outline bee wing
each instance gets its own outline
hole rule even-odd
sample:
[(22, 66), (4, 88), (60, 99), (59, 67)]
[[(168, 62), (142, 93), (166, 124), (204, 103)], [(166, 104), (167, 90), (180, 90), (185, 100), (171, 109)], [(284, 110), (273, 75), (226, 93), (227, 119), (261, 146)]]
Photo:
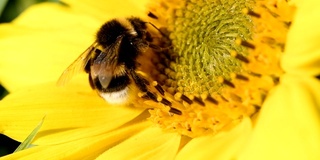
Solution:
[(94, 60), (90, 70), (91, 72), (92, 77), (97, 77), (99, 81), (103, 88), (107, 88), (109, 85), (114, 75), (114, 72), (117, 66), (117, 56), (118, 52), (117, 48), (114, 48), (117, 46), (112, 46), (102, 51), (101, 51), (95, 60)]
[(92, 66), (91, 67), (91, 73), (92, 77), (98, 77), (98, 79), (103, 88), (107, 88), (109, 85), (111, 81), (114, 76), (114, 72), (118, 64), (118, 57), (121, 41), (123, 37), (124, 36), (119, 36), (116, 41), (116, 42), (109, 46), (104, 49), (104, 51), (101, 51), (97, 57), (93, 62)]
[(62, 86), (66, 84), (66, 83), (70, 81), (73, 76), (83, 71), (89, 60), (91, 55), (90, 53), (92, 52), (96, 45), (96, 42), (94, 42), (91, 46), (86, 49), (73, 63), (64, 71), (57, 82), (58, 87), (59, 86)]
[(116, 66), (114, 65), (107, 65), (106, 61), (105, 63), (104, 61), (101, 65), (98, 75), (98, 78), (103, 88), (107, 88), (109, 85), (112, 79), (114, 71)]

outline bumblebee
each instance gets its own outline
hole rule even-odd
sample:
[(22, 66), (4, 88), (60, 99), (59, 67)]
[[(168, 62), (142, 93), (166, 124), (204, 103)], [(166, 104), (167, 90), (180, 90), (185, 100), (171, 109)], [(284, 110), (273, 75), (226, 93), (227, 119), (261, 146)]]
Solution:
[(128, 99), (130, 90), (128, 85), (134, 83), (141, 92), (145, 92), (154, 99), (154, 97), (148, 90), (147, 85), (149, 85), (148, 80), (136, 71), (139, 65), (137, 58), (143, 54), (148, 48), (159, 49), (159, 47), (152, 43), (153, 38), (148, 30), (148, 24), (150, 24), (160, 32), (162, 32), (149, 22), (143, 22), (140, 18), (134, 17), (122, 19), (114, 19), (107, 22), (98, 30), (96, 37), (96, 41), (77, 58), (62, 74), (58, 81), (58, 85), (62, 85), (69, 81), (72, 76), (83, 70), (89, 74), (89, 79), (90, 85), (93, 89), (97, 90), (100, 96), (110, 103), (123, 103)]

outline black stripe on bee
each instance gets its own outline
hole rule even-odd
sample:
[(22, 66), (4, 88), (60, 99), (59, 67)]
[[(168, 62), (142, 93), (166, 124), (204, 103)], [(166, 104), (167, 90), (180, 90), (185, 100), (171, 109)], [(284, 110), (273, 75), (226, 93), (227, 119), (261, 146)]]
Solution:
[(121, 76), (113, 77), (109, 84), (107, 88), (103, 88), (97, 76), (93, 81), (94, 84), (98, 90), (106, 93), (111, 92), (115, 92), (120, 91), (126, 88), (130, 83), (130, 79), (128, 75), (123, 75)]

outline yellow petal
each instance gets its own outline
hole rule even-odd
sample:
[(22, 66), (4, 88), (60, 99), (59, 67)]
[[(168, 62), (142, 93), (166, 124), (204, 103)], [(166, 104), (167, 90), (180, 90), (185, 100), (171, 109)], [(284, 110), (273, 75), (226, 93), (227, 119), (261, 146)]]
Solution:
[(251, 131), (251, 120), (248, 118), (244, 118), (240, 124), (239, 124), (229, 132), (222, 132), (214, 136), (209, 136), (201, 137), (193, 139), (181, 150), (177, 156), (177, 160), (184, 160), (188, 159), (192, 160), (197, 159), (211, 159), (220, 160), (230, 159), (234, 158), (237, 153), (245, 144), (250, 135)]
[(43, 159), (47, 160), (52, 159), (52, 160), (63, 159), (93, 159), (106, 150), (111, 147), (123, 140), (150, 126), (149, 122), (145, 121), (145, 122), (140, 123), (118, 130), (113, 131), (111, 132), (93, 136), (89, 136), (84, 138), (75, 140), (70, 142), (53, 145), (48, 145), (36, 146), (1, 158), (1, 160), (23, 159)]
[(3, 24), (0, 25), (0, 44), (1, 48), (0, 57), (0, 78), (1, 84), (5, 86), (8, 90), (13, 91), (19, 88), (32, 85), (43, 82), (57, 80), (61, 74), (94, 40), (94, 34), (102, 23), (85, 15), (76, 15), (68, 8), (64, 6), (50, 3), (45, 3), (43, 4), (35, 5), (27, 10), (17, 19), (13, 23)]
[(180, 136), (176, 133), (165, 133), (160, 129), (156, 127), (149, 127), (149, 128), (138, 134), (123, 142), (107, 151), (101, 155), (98, 159), (110, 159), (115, 160), (120, 159), (118, 160), (129, 159), (142, 159), (140, 160), (153, 159), (151, 160), (158, 159), (169, 160), (174, 158), (178, 150), (180, 141)]
[(265, 159), (320, 159), (320, 115), (319, 117), (320, 96), (319, 92), (320, 84), (319, 80), (313, 78), (289, 75), (285, 75), (281, 80), (280, 85), (272, 92), (262, 108), (258, 121), (251, 140), (244, 151), (240, 159), (248, 160)]
[(304, 1), (300, 1), (297, 4), (297, 9), (295, 17), (292, 25), (290, 29), (288, 34), (286, 46), (285, 53), (282, 59), (282, 66), (285, 70), (291, 74), (307, 75), (312, 76), (320, 74), (320, 43), (319, 39), (320, 35), (320, 21), (319, 23), (320, 15), (320, 1), (316, 0), (306, 0)]
[[(60, 141), (65, 141), (64, 137), (58, 137), (64, 134), (69, 134), (78, 129), (96, 126), (103, 126), (104, 130), (108, 130), (116, 128), (137, 117), (143, 110), (135, 109), (131, 107), (117, 106), (116, 105), (112, 106), (108, 104), (98, 96), (95, 92), (91, 90), (89, 86), (82, 84), (86, 82), (79, 81), (79, 83), (70, 84), (64, 88), (57, 88), (54, 83), (35, 86), (18, 91), (9, 95), (0, 102), (0, 132), (1, 132), (15, 139), (21, 140), (25, 139), (28, 135), (44, 116), (46, 116), (44, 123), (39, 132), (39, 137), (36, 138), (35, 143), (60, 143)], [(78, 134), (80, 137), (85, 135)], [(57, 139), (51, 138), (56, 137)]]
[(94, 1), (90, 0), (63, 0), (66, 4), (70, 5), (73, 10), (81, 14), (84, 14), (89, 15), (103, 21), (109, 20), (109, 17), (106, 17), (105, 14), (110, 14), (113, 16), (112, 18), (124, 17), (145, 15), (146, 13), (145, 9), (146, 3), (149, 1), (145, 0), (140, 0), (136, 1), (130, 0), (124, 0), (120, 2), (118, 1), (112, 1), (98, 0)]

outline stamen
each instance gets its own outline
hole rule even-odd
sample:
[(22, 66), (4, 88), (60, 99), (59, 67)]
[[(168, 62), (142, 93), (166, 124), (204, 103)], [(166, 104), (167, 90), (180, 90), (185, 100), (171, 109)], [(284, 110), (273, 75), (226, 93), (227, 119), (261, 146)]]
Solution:
[(138, 96), (141, 98), (148, 100), (150, 100), (150, 99), (146, 94), (142, 93), (138, 93)]
[(231, 77), (234, 78), (245, 81), (249, 81), (249, 78), (240, 74), (231, 73)]
[(182, 112), (179, 110), (175, 108), (170, 107), (169, 113), (170, 112), (178, 115), (182, 115)]
[(278, 84), (280, 81), (280, 77), (276, 76), (270, 76), (275, 84)]
[(257, 105), (253, 105), (256, 110), (260, 110), (261, 108), (261, 106)]
[(235, 44), (241, 45), (248, 48), (255, 49), (255, 45), (251, 43), (250, 43), (247, 41), (239, 39), (238, 38), (235, 42), (237, 43)]
[(261, 15), (253, 11), (248, 9), (249, 8), (245, 8), (244, 10), (243, 8), (243, 13), (247, 14), (254, 17), (259, 18), (261, 17)]
[(169, 94), (174, 94), (175, 90), (176, 89), (172, 87), (168, 87), (166, 90), (166, 92), (171, 93)]
[(245, 57), (241, 55), (234, 51), (231, 51), (230, 55), (231, 53), (231, 57), (232, 56), (245, 63), (249, 63), (249, 60)]
[(158, 17), (156, 15), (149, 11), (148, 15), (149, 17), (154, 19), (158, 19)]
[(218, 82), (222, 83), (233, 88), (235, 88), (235, 85), (231, 82), (227, 80), (222, 77), (218, 77)]
[(202, 101), (203, 100), (198, 97), (194, 97), (194, 101), (203, 106), (205, 106), (205, 103)]
[(292, 24), (291, 20), (290, 22), (284, 22), (288, 29)]
[(217, 105), (218, 105), (218, 101), (211, 96), (208, 96), (206, 100), (207, 100)]
[(220, 96), (225, 102), (229, 102), (228, 99), (221, 95)]
[(240, 97), (237, 95), (232, 93), (231, 95), (230, 93), (230, 98), (232, 98), (232, 100), (240, 102), (242, 102), (241, 97)]
[(149, 91), (147, 91), (146, 94), (150, 99), (156, 102), (158, 102), (157, 97), (157, 96)]
[(164, 98), (161, 100), (161, 103), (167, 106), (171, 107), (172, 105), (172, 103), (168, 100)]
[(263, 76), (261, 74), (253, 72), (250, 72), (249, 74), (256, 77), (261, 78)]
[(163, 97), (165, 92), (163, 89), (158, 83), (159, 82), (153, 81), (152, 84), (159, 92)]
[(190, 105), (193, 103), (191, 99), (190, 100), (187, 96), (186, 97), (183, 93), (180, 98), (184, 101), (188, 103)]
[(255, 112), (252, 113), (250, 117), (253, 118), (251, 117), (255, 116), (256, 113), (260, 111), (261, 107), (262, 106), (256, 105), (251, 105), (254, 107), (255, 111)]

